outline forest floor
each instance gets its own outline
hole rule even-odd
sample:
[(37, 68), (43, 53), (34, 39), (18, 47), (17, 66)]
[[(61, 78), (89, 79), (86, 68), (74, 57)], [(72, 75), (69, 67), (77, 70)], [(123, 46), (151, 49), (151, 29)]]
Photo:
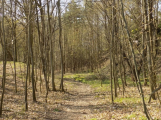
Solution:
[[(4, 97), (3, 108), (3, 112), (2, 119), (33, 119), (56, 120), (111, 120), (109, 119), (117, 120), (124, 119), (124, 120), (128, 119), (130, 120), (134, 119), (147, 120), (143, 112), (142, 102), (140, 97), (138, 94), (136, 87), (130, 86), (126, 88), (125, 96), (123, 98), (121, 89), (120, 89), (118, 98), (115, 98), (115, 102), (112, 106), (110, 98), (110, 86), (103, 84), (102, 88), (99, 83), (98, 87), (91, 84), (86, 84), (75, 80), (72, 76), (75, 74), (66, 74), (64, 80), (64, 84), (65, 92), (55, 91), (57, 92), (49, 91), (47, 102), (46, 104), (45, 99), (45, 93), (46, 95), (45, 87), (45, 83), (43, 79), (41, 90), (40, 89), (40, 80), (37, 81), (37, 87), (36, 96), (37, 102), (32, 102), (32, 89), (31, 82), (28, 86), (28, 111), (25, 111), (25, 94), (24, 96), (25, 88), (25, 70), (22, 65), (20, 71), (20, 67), (17, 67), (17, 93), (15, 93), (15, 83), (13, 77), (13, 65), (7, 63), (7, 70), (6, 89)], [(159, 120), (161, 117), (161, 109), (158, 100), (150, 102), (152, 104), (147, 104), (148, 109), (152, 117), (153, 118)], [(144, 91), (146, 95), (144, 100), (148, 101), (149, 87), (144, 87)], [(56, 81), (56, 87), (58, 90), (60, 81), (59, 76)], [(0, 69), (0, 80), (2, 77), (2, 69)], [(0, 90), (0, 98), (2, 91), (2, 87)], [(1, 87), (1, 81), (0, 84)], [(94, 83), (96, 82), (91, 82)], [(50, 88), (51, 90), (51, 85)]]

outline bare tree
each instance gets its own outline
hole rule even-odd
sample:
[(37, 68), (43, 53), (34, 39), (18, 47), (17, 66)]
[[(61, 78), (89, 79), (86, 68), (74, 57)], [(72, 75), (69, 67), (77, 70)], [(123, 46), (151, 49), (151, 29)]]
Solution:
[(29, 4), (29, 8), (28, 21), (29, 22), (28, 25), (28, 52), (29, 56), (32, 56), (28, 58), (30, 60), (31, 57), (32, 71), (32, 76), (31, 74), (32, 80), (32, 87), (33, 97), (33, 101), (36, 102), (35, 86), (35, 82), (34, 71), (34, 61), (33, 50), (32, 46), (33, 42), (33, 37), (32, 28), (33, 30), (32, 21), (32, 17), (31, 19), (32, 15), (32, 9), (33, 11), (32, 6), (32, 2), (33, 4), (32, 0), (30, 0)]
[(2, 24), (1, 22), (2, 26), (3, 38), (3, 45), (4, 43), (3, 48), (3, 75), (2, 82), (3, 84), (2, 85), (3, 89), (1, 97), (0, 112), (0, 116), (2, 116), (2, 109), (4, 96), (5, 90), (6, 75), (6, 62), (7, 64), (6, 59), (6, 44), (5, 35), (4, 20), (4, 4), (5, 0), (2, 0), (2, 14), (1, 12), (2, 16)]
[(138, 72), (137, 67), (135, 55), (132, 45), (132, 43), (129, 31), (128, 29), (126, 20), (124, 14), (124, 9), (122, 0), (121, 0), (122, 10), (122, 14), (123, 20), (125, 24), (125, 28), (127, 32), (129, 42), (130, 46), (130, 49), (132, 53), (134, 68), (135, 66), (135, 72), (138, 83), (139, 81), (139, 85), (141, 92), (141, 94), (140, 92), (142, 99), (144, 108), (144, 112), (148, 120), (150, 120), (150, 116), (149, 116), (147, 108), (145, 103), (144, 96), (143, 92), (142, 87), (139, 76), (138, 77)]
[(63, 62), (63, 56), (62, 43), (62, 31), (61, 18), (61, 11), (60, 4), (60, 0), (58, 0), (57, 5), (58, 9), (58, 13), (59, 25), (59, 45), (60, 49), (61, 61), (61, 80), (60, 87), (61, 91), (64, 91), (63, 80), (64, 71)]
[[(53, 42), (51, 28), (51, 23), (50, 19), (51, 19), (49, 11), (49, 1), (47, 0), (47, 9), (48, 19), (49, 33), (50, 47), (50, 57), (51, 71), (51, 75), (52, 79), (51, 77), (52, 81), (52, 90), (55, 91), (56, 91), (54, 79), (54, 68), (53, 61), (54, 63), (53, 58)], [(55, 24), (55, 23), (54, 22), (54, 24)]]
[[(13, 48), (13, 52), (14, 66), (14, 75), (15, 87), (15, 91), (17, 94), (17, 88), (16, 75), (16, 66), (15, 62), (17, 61), (17, 54), (16, 41), (16, 24), (14, 24), (13, 15), (13, 6), (12, 8), (13, 4), (12, 6), (12, 1), (10, 0), (11, 8), (12, 24), (12, 40)], [(14, 6), (15, 10), (14, 13), (15, 11), (15, 19), (16, 17), (16, 1), (15, 3), (15, 8)]]

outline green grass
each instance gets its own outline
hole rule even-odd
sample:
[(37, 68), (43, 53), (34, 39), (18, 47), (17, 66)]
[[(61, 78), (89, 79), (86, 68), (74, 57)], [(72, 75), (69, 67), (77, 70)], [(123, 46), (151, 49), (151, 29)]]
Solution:
[(59, 112), (62, 111), (56, 108), (54, 110), (55, 112)]
[[(64, 78), (71, 78), (75, 80), (76, 81), (77, 81), (90, 85), (94, 88), (95, 88), (96, 93), (97, 92), (102, 91), (110, 91), (110, 80), (108, 79), (103, 80), (102, 83), (102, 87), (101, 84), (101, 80), (97, 78), (97, 76), (93, 73), (81, 73), (79, 74), (69, 74), (64, 76)], [(136, 86), (134, 82), (133, 84), (133, 80), (132, 82), (130, 77), (127, 77), (126, 80), (128, 84), (128, 86), (134, 86), (134, 85)], [(120, 78), (118, 78), (118, 82), (121, 89), (122, 86), (122, 82)], [(144, 81), (142, 79), (141, 83), (143, 86)]]
[[(66, 78), (71, 78), (75, 80), (76, 81), (77, 81), (90, 85), (94, 88), (95, 88), (96, 93), (97, 92), (102, 91), (110, 91), (110, 80), (108, 79), (103, 80), (102, 83), (102, 87), (101, 84), (101, 80), (97, 78), (97, 76), (93, 73), (81, 73), (79, 74), (68, 74), (63, 77)], [(134, 84), (130, 77), (127, 77), (126, 79), (128, 86), (136, 86), (135, 83)], [(118, 82), (121, 89), (122, 87), (122, 82), (120, 78), (118, 78)], [(142, 79), (141, 82), (142, 86), (144, 83), (144, 82)]]
[[(66, 75), (63, 77), (68, 78), (73, 78), (77, 81), (79, 81), (83, 83), (88, 84), (94, 87), (99, 87), (101, 84), (101, 80), (97, 78), (94, 74), (95, 73), (83, 73), (81, 74), (74, 74)], [(102, 81), (102, 86), (105, 87), (109, 87), (110, 84), (110, 80), (108, 79), (106, 79)], [(134, 84), (130, 77), (127, 77), (126, 80), (128, 84), (128, 86), (134, 86), (135, 84), (135, 82)], [(118, 78), (118, 82), (121, 88), (122, 85), (122, 82), (120, 78)], [(144, 83), (144, 82), (142, 79), (141, 82), (142, 86)]]
[(142, 120), (147, 120), (146, 116), (145, 115), (141, 115), (137, 116), (139, 115), (135, 112), (131, 113), (130, 115), (126, 115), (125, 114), (124, 119), (131, 120), (135, 119)]
[(146, 120), (148, 119), (144, 116), (146, 115), (141, 115), (143, 116), (140, 116), (139, 120)]
[(101, 80), (97, 79), (97, 77), (93, 74), (95, 73), (84, 73), (80, 74), (73, 74), (65, 75), (64, 78), (71, 78), (75, 80), (76, 81), (77, 81), (90, 85), (94, 88), (96, 89), (94, 90), (98, 92), (101, 91), (106, 91), (110, 89), (110, 80), (106, 80), (102, 81), (102, 88), (101, 85)]
[(89, 120), (97, 120), (97, 118), (92, 118)]
[(119, 103), (123, 103), (132, 104), (142, 103), (141, 98), (134, 98), (128, 97), (126, 98), (120, 97), (116, 98), (115, 97), (115, 102)]
[[(16, 67), (16, 71), (19, 72), (20, 72), (20, 68), (21, 66), (21, 70), (23, 71), (25, 67), (26, 68), (27, 65), (25, 63), (21, 62), (15, 62)], [(10, 70), (13, 70), (14, 68), (14, 61), (7, 61), (7, 64), (5, 64), (11, 68)], [(0, 61), (1, 66), (3, 63), (3, 61)], [(31, 64), (31, 66), (32, 66), (32, 65)]]
[[(15, 62), (16, 65), (24, 65), (26, 63), (20, 62)], [(7, 61), (7, 64), (11, 64), (14, 65), (14, 61)], [(2, 60), (1, 62), (3, 63)]]
[(136, 118), (137, 115), (135, 113), (131, 113), (133, 114), (127, 115), (123, 118), (127, 118), (125, 119), (130, 120)]

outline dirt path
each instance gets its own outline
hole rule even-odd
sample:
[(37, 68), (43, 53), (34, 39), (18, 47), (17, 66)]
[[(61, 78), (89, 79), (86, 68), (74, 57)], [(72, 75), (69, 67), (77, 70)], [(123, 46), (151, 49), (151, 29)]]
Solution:
[[(19, 73), (17, 76), (17, 87), (18, 91), (19, 92), (15, 93), (14, 81), (13, 76), (10, 65), (9, 66), (8, 64), (7, 69), (6, 90), (3, 105), (3, 113), (2, 118), (5, 119), (30, 119), (61, 120), (84, 120), (92, 118), (92, 115), (96, 114), (103, 110), (107, 110), (107, 104), (106, 106), (103, 102), (99, 101), (104, 99), (100, 99), (96, 98), (96, 94), (95, 94), (90, 86), (86, 84), (84, 84), (80, 82), (74, 81), (74, 79), (66, 79), (64, 80), (64, 84), (66, 91), (66, 93), (49, 91), (48, 97), (48, 101), (46, 104), (45, 99), (45, 82), (43, 82), (41, 90), (41, 93), (39, 87), (40, 85), (38, 80), (37, 85), (37, 89), (36, 96), (37, 102), (35, 103), (32, 102), (32, 87), (31, 82), (28, 86), (28, 111), (25, 111), (25, 101), (24, 103), (25, 97), (24, 93), (25, 91), (25, 75), (24, 77)], [(59, 80), (57, 80), (58, 84), (56, 82), (57, 88), (59, 88)], [(1, 97), (2, 89), (0, 89), (0, 99)], [(0, 74), (2, 74), (2, 71), (0, 71)], [(2, 76), (0, 76), (0, 79), (2, 79)], [(0, 85), (1, 87), (1, 83), (0, 81)]]
[[(2, 117), (0, 119), (27, 119), (32, 120), (30, 119), (45, 120), (108, 120), (113, 119), (117, 120), (124, 119), (124, 120), (129, 119), (140, 119), (140, 117), (147, 119), (142, 111), (142, 103), (140, 97), (136, 92), (136, 87), (127, 87), (126, 92), (124, 99), (121, 95), (122, 92), (120, 91), (120, 98), (116, 99), (115, 104), (111, 105), (110, 95), (110, 91), (106, 91), (100, 90), (98, 86), (95, 88), (90, 87), (90, 85), (85, 84), (78, 82), (73, 79), (69, 79), (65, 78), (64, 81), (64, 87), (67, 92), (49, 91), (49, 92), (46, 104), (45, 94), (46, 94), (45, 82), (42, 76), (42, 86), (40, 91), (40, 78), (37, 79), (37, 84), (36, 89), (37, 87), (36, 96), (37, 102), (33, 103), (32, 96), (32, 85), (28, 83), (28, 111), (25, 111), (25, 94), (24, 96), (25, 90), (25, 83), (26, 71), (21, 71), (18, 66), (17, 73), (17, 93), (15, 93), (15, 83), (13, 77), (13, 72), (10, 65), (7, 65), (6, 84), (6, 89), (4, 97)], [(161, 115), (159, 103), (154, 101), (153, 100), (153, 104), (148, 104), (147, 106), (150, 111), (151, 115), (155, 118), (160, 118)], [(58, 90), (60, 83), (59, 76), (55, 81), (57, 90)], [(1, 99), (2, 87), (2, 82), (0, 82), (0, 97)], [(0, 69), (0, 80), (2, 80), (2, 73), (3, 75), (2, 69)], [(148, 92), (148, 88), (144, 88), (147, 96), (150, 92)], [(1, 64), (0, 68), (2, 68)], [(51, 84), (50, 88), (51, 90)], [(51, 83), (51, 79), (50, 82)]]
[[(80, 82), (78, 82), (72, 79), (66, 79), (64, 80), (65, 84), (65, 88), (67, 88), (67, 92), (64, 93), (63, 96), (60, 97), (61, 100), (57, 102), (58, 101), (54, 102), (56, 105), (54, 111), (50, 110), (46, 111), (45, 119), (60, 120), (89, 120), (94, 117), (91, 117), (96, 114), (107, 110), (107, 104), (105, 104), (106, 100), (102, 98), (96, 98), (96, 93), (94, 93), (92, 87), (91, 89), (90, 85), (84, 84)], [(52, 95), (49, 96), (52, 97)], [(52, 104), (51, 102), (50, 106)]]
[[(54, 92), (54, 95), (51, 91), (48, 97), (48, 104), (44, 104), (45, 108), (43, 111), (46, 111), (43, 113), (46, 113), (38, 117), (39, 119), (41, 118), (51, 120), (90, 120), (94, 114), (107, 110), (107, 105), (101, 103), (105, 102), (105, 100), (101, 98), (101, 100), (97, 98), (96, 97), (96, 93), (94, 93), (92, 89), (89, 85), (81, 83), (81, 82), (74, 81), (73, 79), (66, 79), (64, 80), (65, 84), (65, 88), (67, 88), (67, 92), (64, 93), (60, 92)], [(103, 102), (101, 101), (102, 99), (103, 101)], [(31, 118), (31, 117), (32, 116), (28, 117)], [(55, 101), (54, 99), (55, 97)]]
[(95, 97), (90, 86), (79, 82), (75, 82), (73, 80), (69, 80), (68, 82), (71, 81), (70, 84), (72, 84), (73, 87), (68, 89), (69, 90), (68, 95), (68, 99), (63, 101), (65, 102), (61, 104), (61, 107), (64, 109), (57, 115), (56, 116), (55, 120), (59, 119), (60, 120), (77, 120), (81, 119), (79, 120), (85, 119), (85, 116), (90, 115), (92, 113), (94, 104), (95, 103), (94, 101)]

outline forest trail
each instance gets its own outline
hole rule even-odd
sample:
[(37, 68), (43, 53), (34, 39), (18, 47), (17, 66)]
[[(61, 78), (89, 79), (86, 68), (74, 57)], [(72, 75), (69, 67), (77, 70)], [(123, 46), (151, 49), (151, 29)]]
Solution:
[[(11, 69), (11, 65), (7, 64), (6, 88), (5, 94), (4, 96), (3, 109), (2, 118), (5, 119), (29, 119), (62, 120), (87, 120), (91, 119), (93, 115), (97, 115), (96, 114), (107, 110), (108, 109), (106, 104), (105, 95), (101, 97), (96, 97), (97, 92), (94, 92), (94, 89), (90, 87), (91, 86), (86, 84), (73, 80), (75, 79), (68, 78), (70, 79), (66, 78), (64, 80), (64, 84), (65, 92), (55, 91), (57, 92), (49, 91), (49, 92), (47, 100), (47, 104), (45, 101), (45, 96), (46, 90), (45, 86), (45, 82), (43, 79), (41, 90), (40, 89), (40, 83), (39, 78), (37, 82), (37, 87), (36, 96), (37, 102), (35, 103), (32, 102), (32, 87), (31, 82), (28, 86), (28, 111), (25, 111), (25, 94), (24, 96), (25, 90), (25, 72), (24, 72), (19, 69), (17, 69), (17, 93), (15, 93), (15, 83), (13, 77), (13, 69)], [(58, 90), (60, 82), (59, 78), (54, 82), (56, 82), (56, 86), (57, 90)], [(1, 98), (2, 89), (0, 89), (0, 96)], [(2, 75), (2, 70), (0, 70), (0, 74)], [(2, 79), (2, 76), (0, 76), (0, 79)], [(1, 87), (1, 83), (0, 81), (0, 85)], [(50, 88), (51, 90), (51, 86), (50, 84)]]
[(68, 99), (63, 101), (65, 102), (61, 104), (61, 107), (64, 109), (61, 112), (56, 115), (56, 119), (54, 120), (81, 120), (86, 118), (86, 116), (90, 115), (94, 109), (93, 108), (95, 105), (95, 95), (94, 95), (90, 86), (79, 82), (75, 82), (74, 80), (68, 79), (68, 83), (69, 81), (71, 85), (72, 84), (73, 87), (71, 88), (67, 88), (67, 92), (69, 90), (67, 93)]
[[(55, 83), (58, 91), (51, 91), (51, 84), (50, 84), (49, 88), (50, 90), (47, 99), (47, 104), (45, 96), (46, 94), (45, 82), (42, 74), (42, 84), (40, 90), (40, 80), (39, 76), (36, 80), (37, 81), (36, 88), (36, 98), (37, 102), (33, 102), (32, 97), (32, 83), (28, 84), (28, 111), (25, 111), (25, 88), (26, 68), (22, 66), (21, 67), (17, 65), (17, 94), (15, 91), (15, 82), (13, 78), (13, 70), (10, 64), (7, 64), (6, 87), (3, 104), (3, 110), (1, 119), (23, 119), (54, 120), (108, 120), (113, 119), (117, 120), (122, 119), (124, 120), (136, 118), (137, 119), (141, 119), (146, 118), (142, 111), (143, 107), (142, 106), (142, 102), (139, 95), (136, 91), (136, 87), (130, 86), (126, 89), (125, 97), (121, 96), (122, 92), (123, 91), (119, 91), (119, 98), (115, 98), (115, 104), (111, 105), (109, 86), (106, 84), (102, 87), (98, 85), (97, 87), (76, 81), (73, 76), (74, 74), (68, 74), (73, 77), (68, 78), (64, 78), (64, 84), (65, 92), (59, 92), (60, 78), (60, 74), (56, 75)], [(150, 111), (151, 115), (155, 118), (160, 119), (161, 114), (160, 110), (159, 101), (152, 101), (151, 104), (147, 104), (147, 107)], [(148, 87), (143, 87), (145, 93), (146, 91), (146, 98), (148, 98), (149, 92)], [(0, 80), (2, 80), (2, 75), (3, 71), (0, 69)], [(0, 97), (1, 99), (2, 90), (0, 89)], [(0, 82), (0, 87), (1, 88), (2, 82)], [(51, 83), (51, 79), (49, 79), (50, 83)], [(0, 67), (2, 69), (2, 64)], [(80, 76), (81, 78), (81, 73)]]
[(65, 83), (69, 83), (70, 85), (67, 89), (66, 100), (65, 100), (60, 104), (59, 105), (61, 109), (62, 107), (62, 111), (58, 112), (55, 115), (55, 116), (54, 120), (82, 120), (89, 119), (93, 116), (91, 115), (94, 114), (101, 110), (105, 110), (107, 109), (106, 105), (100, 104), (98, 104), (102, 102), (97, 98), (96, 99), (96, 95), (93, 90), (90, 86), (90, 85), (85, 84), (74, 80), (75, 79), (65, 79)]

